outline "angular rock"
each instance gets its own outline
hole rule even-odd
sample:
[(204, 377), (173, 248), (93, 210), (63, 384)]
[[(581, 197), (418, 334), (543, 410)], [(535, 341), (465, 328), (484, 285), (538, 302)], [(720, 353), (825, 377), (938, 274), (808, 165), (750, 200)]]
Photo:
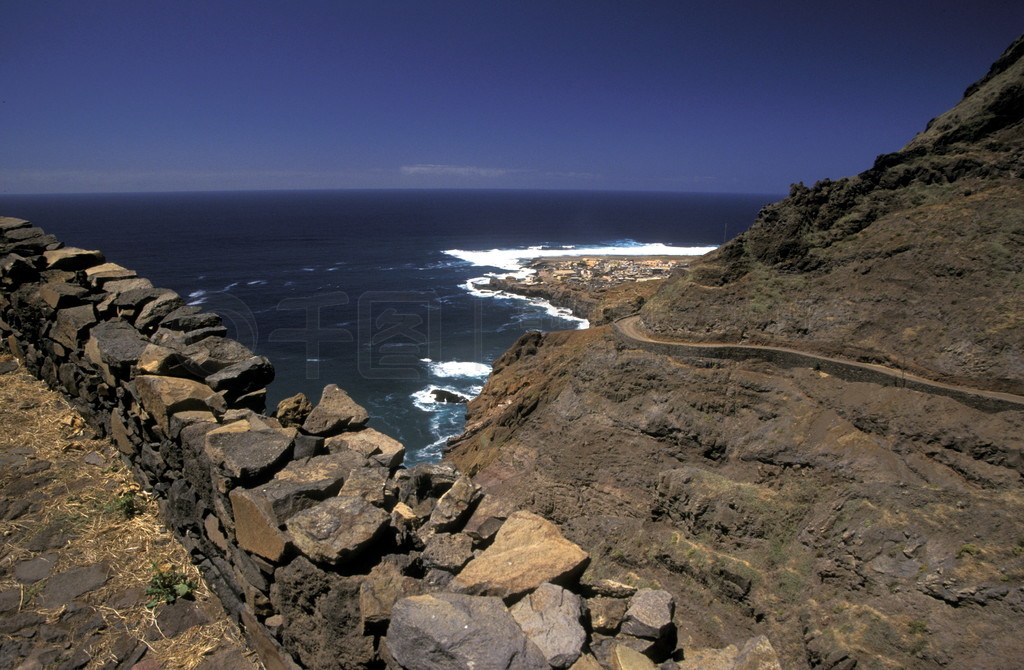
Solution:
[(31, 225), (29, 221), (14, 217), (0, 216), (0, 234), (5, 236), (9, 232), (17, 229), (29, 227)]
[(397, 541), (403, 543), (417, 540), (415, 532), (422, 525), (423, 519), (416, 514), (409, 506), (402, 502), (398, 502), (391, 512), (390, 523), (395, 532)]
[(140, 354), (136, 367), (139, 373), (164, 376), (190, 378), (195, 379), (189, 360), (181, 353), (173, 349), (150, 343)]
[(468, 593), (500, 596), (505, 598), (514, 597), (532, 590), (546, 582), (564, 583), (576, 577), (585, 567), (590, 557), (580, 547), (564, 538), (554, 524), (530, 512), (518, 511), (510, 516), (495, 537), (494, 543), (472, 561), (455, 577), (450, 586), (453, 591)]
[(472, 540), (467, 535), (459, 533), (455, 534), (443, 533), (432, 535), (427, 542), (420, 559), (425, 569), (438, 569), (453, 573), (461, 569), (473, 557)]
[(661, 639), (671, 628), (673, 624), (672, 618), (674, 613), (674, 597), (665, 590), (640, 589), (630, 600), (625, 619), (620, 632), (642, 638), (656, 640)]
[(183, 299), (176, 293), (170, 290), (152, 289), (160, 292), (157, 296), (151, 297), (135, 316), (134, 325), (145, 332), (152, 332), (164, 317), (185, 304)]
[(65, 282), (51, 282), (39, 287), (39, 296), (53, 309), (60, 309), (77, 306), (83, 304), (85, 297), (89, 295), (89, 290), (79, 285)]
[(438, 500), (432, 512), (426, 527), (434, 532), (449, 532), (458, 528), (469, 515), (475, 502), (479, 499), (480, 487), (474, 483), (469, 476), (463, 474)]
[(253, 356), (252, 352), (242, 344), (234, 340), (219, 336), (213, 336), (204, 338), (188, 345), (184, 348), (183, 352), (198, 368), (197, 374), (205, 377), (233, 364), (243, 361)]
[(542, 585), (513, 606), (510, 610), (513, 617), (527, 636), (542, 652), (551, 666), (555, 668), (567, 668), (581, 656), (586, 639), (586, 632), (581, 623), (583, 615), (583, 602), (580, 597), (559, 586), (550, 583)]
[(345, 391), (333, 383), (324, 388), (320, 402), (311, 412), (301, 428), (307, 433), (327, 437), (338, 433), (344, 430), (354, 430), (362, 427), (370, 419), (366, 410), (352, 400)]
[(248, 422), (239, 421), (210, 430), (205, 437), (205, 453), (210, 462), (216, 465), (222, 474), (237, 484), (242, 485), (265, 476), (274, 468), (288, 459), (291, 452), (291, 437), (271, 429), (261, 430), (250, 430)]
[[(89, 327), (96, 323), (96, 315), (93, 306), (87, 304), (58, 310), (53, 327), (50, 333), (51, 338), (71, 350), (78, 350), (82, 335)], [(39, 293), (42, 295), (42, 288)]]
[(322, 502), (297, 514), (287, 522), (286, 526), (299, 550), (314, 560), (336, 565), (357, 555), (371, 543), (388, 523), (388, 514), (358, 496), (339, 496)]
[(105, 256), (99, 250), (88, 250), (72, 247), (64, 247), (64, 248), (43, 253), (48, 269), (67, 270), (72, 271), (83, 270), (105, 263)]
[(119, 280), (135, 278), (137, 275), (135, 271), (127, 269), (115, 263), (105, 263), (85, 269), (86, 278), (91, 285), (97, 287), (103, 287), (107, 282)]
[[(103, 321), (91, 329), (90, 336), (85, 348), (86, 356), (108, 376), (122, 376), (127, 379), (129, 368), (136, 363), (139, 357), (149, 343), (133, 326), (121, 320)], [(107, 379), (107, 383), (113, 385), (111, 379)]]
[(509, 670), (547, 669), (548, 665), (539, 649), (527, 639), (499, 598), (477, 597), (447, 593), (438, 593), (404, 598), (395, 604), (386, 642), (387, 648), (396, 662), (407, 670), (463, 670), (467, 668), (491, 668)]
[(279, 524), (269, 508), (267, 501), (257, 493), (236, 487), (229, 494), (235, 527), (236, 540), (242, 549), (273, 561), (280, 561), (286, 551), (289, 541), (288, 536), (278, 528)]
[(463, 527), (463, 531), (478, 543), (489, 542), (496, 534), (509, 515), (515, 511), (514, 505), (506, 499), (491, 495), (484, 495), (476, 506)]
[(378, 506), (383, 506), (387, 497), (386, 486), (388, 478), (388, 471), (378, 466), (362, 466), (352, 469), (341, 490), (340, 495), (356, 496)]
[(589, 654), (583, 654), (570, 668), (570, 670), (604, 670), (596, 658)]
[(218, 327), (222, 325), (221, 318), (216, 314), (208, 312), (202, 312), (200, 308), (192, 305), (185, 305), (174, 310), (166, 315), (160, 322), (160, 328), (179, 331), (190, 331), (213, 327)]
[(233, 397), (238, 397), (266, 387), (273, 381), (275, 375), (273, 365), (265, 356), (254, 356), (242, 361), (225, 367), (206, 377), (205, 382), (216, 391), (226, 391)]
[(594, 631), (602, 634), (613, 635), (618, 631), (625, 617), (629, 602), (621, 598), (598, 596), (588, 600), (591, 624)]
[(44, 554), (28, 560), (22, 561), (16, 564), (14, 568), (14, 574), (15, 578), (19, 583), (26, 584), (34, 583), (46, 578), (49, 576), (58, 557), (58, 554)]
[(362, 618), (364, 634), (369, 634), (384, 627), (390, 620), (394, 604), (400, 599), (421, 594), (425, 588), (421, 581), (402, 574), (398, 567), (392, 561), (384, 561), (375, 565), (359, 589), (359, 607)]
[(289, 427), (291, 426), (300, 427), (304, 422), (313, 408), (312, 404), (304, 394), (300, 392), (295, 395), (284, 399), (279, 402), (275, 415), (283, 427)]
[(130, 291), (153, 289), (152, 283), (147, 278), (134, 277), (136, 278), (107, 281), (102, 288), (108, 293), (112, 304), (120, 294)]
[(27, 259), (20, 255), (15, 253), (9, 253), (0, 258), (0, 278), (4, 279), (6, 283), (18, 283), (30, 281), (38, 276), (38, 272), (36, 270)]
[(134, 380), (142, 405), (163, 431), (165, 435), (168, 433), (170, 416), (178, 412), (195, 410), (202, 411), (209, 411), (215, 408), (217, 404), (213, 390), (204, 384), (188, 379), (155, 375), (140, 375)]
[(338, 494), (345, 480), (353, 470), (361, 466), (364, 461), (361, 456), (352, 452), (340, 452), (292, 462), (274, 476), (270, 482), (253, 490), (265, 499), (278, 524), (282, 524), (295, 514), (321, 501)]
[(405, 454), (405, 448), (400, 442), (372, 428), (365, 428), (356, 432), (339, 434), (328, 439), (325, 446), (330, 450), (341, 448), (358, 452), (385, 467), (392, 469), (401, 464)]

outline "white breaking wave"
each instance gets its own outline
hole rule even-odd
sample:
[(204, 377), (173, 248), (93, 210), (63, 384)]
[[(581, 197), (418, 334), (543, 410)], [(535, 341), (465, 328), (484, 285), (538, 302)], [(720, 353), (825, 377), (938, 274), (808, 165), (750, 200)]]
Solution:
[(521, 271), (526, 263), (534, 259), (544, 257), (577, 256), (658, 256), (662, 255), (681, 256), (694, 256), (703, 255), (718, 247), (712, 246), (686, 247), (671, 246), (660, 243), (651, 243), (632, 246), (575, 247), (571, 246), (551, 249), (538, 247), (519, 249), (465, 250), (456, 249), (446, 250), (442, 252), (480, 267), (490, 267), (513, 272)]
[(451, 361), (437, 362), (426, 359), (430, 373), (437, 377), (450, 378), (485, 378), (491, 373), (491, 367), (483, 363), (463, 361)]

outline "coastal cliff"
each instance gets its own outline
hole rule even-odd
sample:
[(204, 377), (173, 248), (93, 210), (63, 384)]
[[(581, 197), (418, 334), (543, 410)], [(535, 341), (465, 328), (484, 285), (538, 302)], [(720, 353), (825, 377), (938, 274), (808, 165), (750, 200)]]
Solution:
[[(762, 634), (771, 638), (786, 668), (964, 667), (1001, 669), (1024, 655), (1018, 631), (1024, 621), (1024, 465), (1019, 436), (1024, 432), (1024, 181), (1024, 45), (1016, 41), (954, 109), (936, 119), (900, 151), (880, 156), (870, 170), (854, 177), (793, 188), (788, 198), (764, 208), (750, 230), (664, 282), (642, 305), (635, 331), (609, 324), (585, 331), (525, 334), (498, 362), (481, 395), (469, 404), (466, 431), (450, 442), (447, 457), (485, 489), (558, 522), (565, 536), (591, 553), (590, 575), (655, 586), (676, 594), (679, 645), (702, 647)], [(887, 365), (878, 376), (855, 374), (859, 363)], [(907, 382), (909, 374), (946, 385), (951, 392)], [(767, 347), (795, 348), (811, 358), (773, 353)], [(750, 344), (745, 350), (685, 345)]]

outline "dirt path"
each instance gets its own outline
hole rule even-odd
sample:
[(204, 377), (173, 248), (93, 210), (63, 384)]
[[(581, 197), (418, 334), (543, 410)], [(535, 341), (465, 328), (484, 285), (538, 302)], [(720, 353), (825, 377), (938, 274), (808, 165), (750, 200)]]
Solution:
[(253, 670), (257, 665), (241, 641), (241, 635), (205, 585), (187, 553), (157, 519), (157, 504), (137, 487), (109, 441), (94, 439), (85, 423), (60, 396), (18, 368), (17, 362), (0, 354), (0, 632), (0, 668), (36, 669), (129, 668), (152, 670)]
[(749, 354), (768, 354), (770, 358), (781, 358), (806, 362), (808, 367), (817, 366), (832, 372), (842, 371), (853, 372), (855, 380), (857, 371), (864, 373), (865, 381), (878, 381), (873, 377), (880, 376), (889, 380), (891, 385), (904, 386), (917, 390), (946, 396), (978, 398), (986, 409), (1004, 410), (1024, 410), (1024, 397), (1007, 393), (990, 391), (935, 381), (882, 365), (858, 362), (823, 356), (790, 348), (743, 344), (711, 343), (688, 343), (665, 339), (653, 338), (639, 329), (639, 316), (631, 316), (613, 323), (616, 332), (627, 339), (639, 343), (654, 344), (683, 352), (688, 352), (699, 355), (717, 355), (724, 358), (744, 358)]

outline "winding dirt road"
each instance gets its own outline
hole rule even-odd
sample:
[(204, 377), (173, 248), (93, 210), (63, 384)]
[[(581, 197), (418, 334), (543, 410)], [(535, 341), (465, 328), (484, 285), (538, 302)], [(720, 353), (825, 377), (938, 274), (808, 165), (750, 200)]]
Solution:
[(1024, 410), (1024, 396), (1007, 393), (990, 391), (935, 381), (882, 365), (832, 358), (790, 348), (743, 344), (711, 343), (688, 343), (665, 339), (654, 338), (639, 329), (639, 316), (631, 316), (615, 322), (612, 326), (620, 336), (638, 344), (658, 345), (659, 349), (689, 354), (742, 360), (760, 355), (776, 362), (817, 368), (834, 375), (856, 381), (887, 381), (891, 384), (916, 390), (955, 398), (989, 411)]

